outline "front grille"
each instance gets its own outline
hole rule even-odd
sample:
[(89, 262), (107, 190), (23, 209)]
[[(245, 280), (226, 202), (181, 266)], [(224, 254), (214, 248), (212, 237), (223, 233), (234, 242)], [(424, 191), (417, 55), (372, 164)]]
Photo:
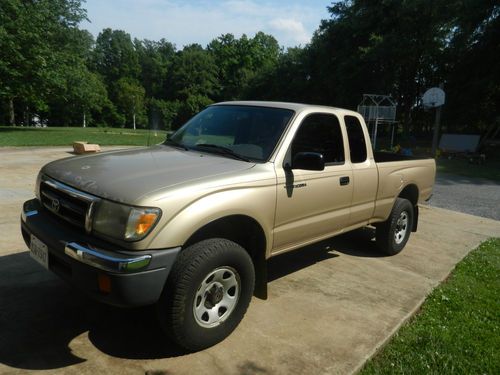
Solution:
[(90, 225), (91, 219), (92, 207), (97, 198), (91, 196), (65, 185), (52, 180), (44, 179), (40, 185), (40, 197), (42, 205), (51, 213), (69, 222), (74, 225), (84, 229), (88, 232), (91, 230)]

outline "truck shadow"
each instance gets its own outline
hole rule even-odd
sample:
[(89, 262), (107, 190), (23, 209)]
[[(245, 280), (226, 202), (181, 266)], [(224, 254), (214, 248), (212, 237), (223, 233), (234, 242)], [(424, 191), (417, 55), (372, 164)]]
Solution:
[[(32, 370), (46, 370), (62, 368), (84, 362), (101, 352), (113, 357), (131, 359), (154, 359), (174, 357), (186, 354), (167, 339), (156, 322), (154, 308), (150, 307), (130, 309), (119, 309), (94, 302), (62, 281), (51, 273), (44, 270), (30, 258), (28, 252), (22, 252), (0, 257), (0, 363), (14, 368)], [(373, 233), (357, 230), (356, 233), (335, 237), (290, 253), (281, 255), (269, 261), (269, 280), (272, 281), (319, 262), (337, 257), (343, 254), (350, 256), (380, 256), (369, 238)]]
[(97, 303), (67, 285), (54, 275), (44, 270), (30, 258), (28, 251), (0, 257), (0, 363), (15, 368), (34, 370), (45, 370), (62, 368), (83, 362), (93, 357), (96, 350), (118, 358), (143, 359), (167, 358), (185, 354), (167, 339), (156, 322), (154, 310), (150, 307), (131, 309), (120, 309)]
[(337, 236), (329, 238), (320, 242), (300, 248), (300, 249), (271, 258), (268, 262), (268, 280), (272, 281), (325, 260), (337, 257), (341, 254), (358, 257), (384, 257), (388, 256), (379, 251), (375, 244), (375, 229), (366, 227)]

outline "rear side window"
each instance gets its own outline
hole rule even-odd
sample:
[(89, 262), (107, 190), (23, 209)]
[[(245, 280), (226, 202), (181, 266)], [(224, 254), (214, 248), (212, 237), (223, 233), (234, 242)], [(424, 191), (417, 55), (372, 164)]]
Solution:
[(302, 122), (299, 129), (296, 134), (292, 143), (292, 160), (298, 152), (315, 152), (323, 154), (325, 163), (343, 164), (345, 160), (342, 134), (339, 121), (335, 115), (329, 114), (318, 113), (309, 115)]
[(348, 138), (350, 151), (350, 157), (352, 163), (359, 163), (364, 162), (367, 158), (367, 150), (366, 145), (365, 138), (362, 126), (358, 118), (354, 116), (345, 116), (344, 119), (347, 131)]

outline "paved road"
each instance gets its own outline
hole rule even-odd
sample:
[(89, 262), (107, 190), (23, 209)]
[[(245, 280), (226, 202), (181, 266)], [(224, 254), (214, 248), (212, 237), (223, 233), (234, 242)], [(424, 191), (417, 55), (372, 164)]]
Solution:
[(500, 220), (500, 182), (477, 178), (471, 178), (446, 174), (442, 174), (436, 178), (436, 183), (433, 192), (433, 196), (429, 203), (431, 206), (444, 208), (483, 217)]
[(270, 282), (268, 301), (253, 299), (244, 321), (229, 338), (214, 347), (198, 353), (185, 354), (175, 349), (161, 333), (151, 308), (124, 310), (103, 306), (84, 297), (30, 259), (19, 231), (19, 214), (22, 201), (31, 197), (36, 173), (42, 164), (57, 158), (68, 156), (67, 149), (47, 149), (0, 149), (0, 302), (0, 373), (14, 374), (49, 370), (51, 374), (94, 374), (99, 373), (150, 374), (345, 374), (354, 372), (417, 310), (429, 292), (447, 276), (456, 263), (481, 241), (492, 236), (500, 236), (500, 222), (432, 207), (422, 207), (418, 233), (412, 235), (405, 251), (395, 257), (384, 257), (375, 250), (372, 230), (360, 230), (272, 259), (269, 266)]

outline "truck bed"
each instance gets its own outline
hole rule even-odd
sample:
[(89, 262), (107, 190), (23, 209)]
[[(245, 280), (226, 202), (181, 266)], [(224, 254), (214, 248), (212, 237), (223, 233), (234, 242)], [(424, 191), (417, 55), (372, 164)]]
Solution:
[(432, 159), (428, 157), (409, 156), (395, 153), (385, 152), (374, 152), (374, 158), (376, 163), (392, 162), (397, 161), (406, 161), (415, 160)]

